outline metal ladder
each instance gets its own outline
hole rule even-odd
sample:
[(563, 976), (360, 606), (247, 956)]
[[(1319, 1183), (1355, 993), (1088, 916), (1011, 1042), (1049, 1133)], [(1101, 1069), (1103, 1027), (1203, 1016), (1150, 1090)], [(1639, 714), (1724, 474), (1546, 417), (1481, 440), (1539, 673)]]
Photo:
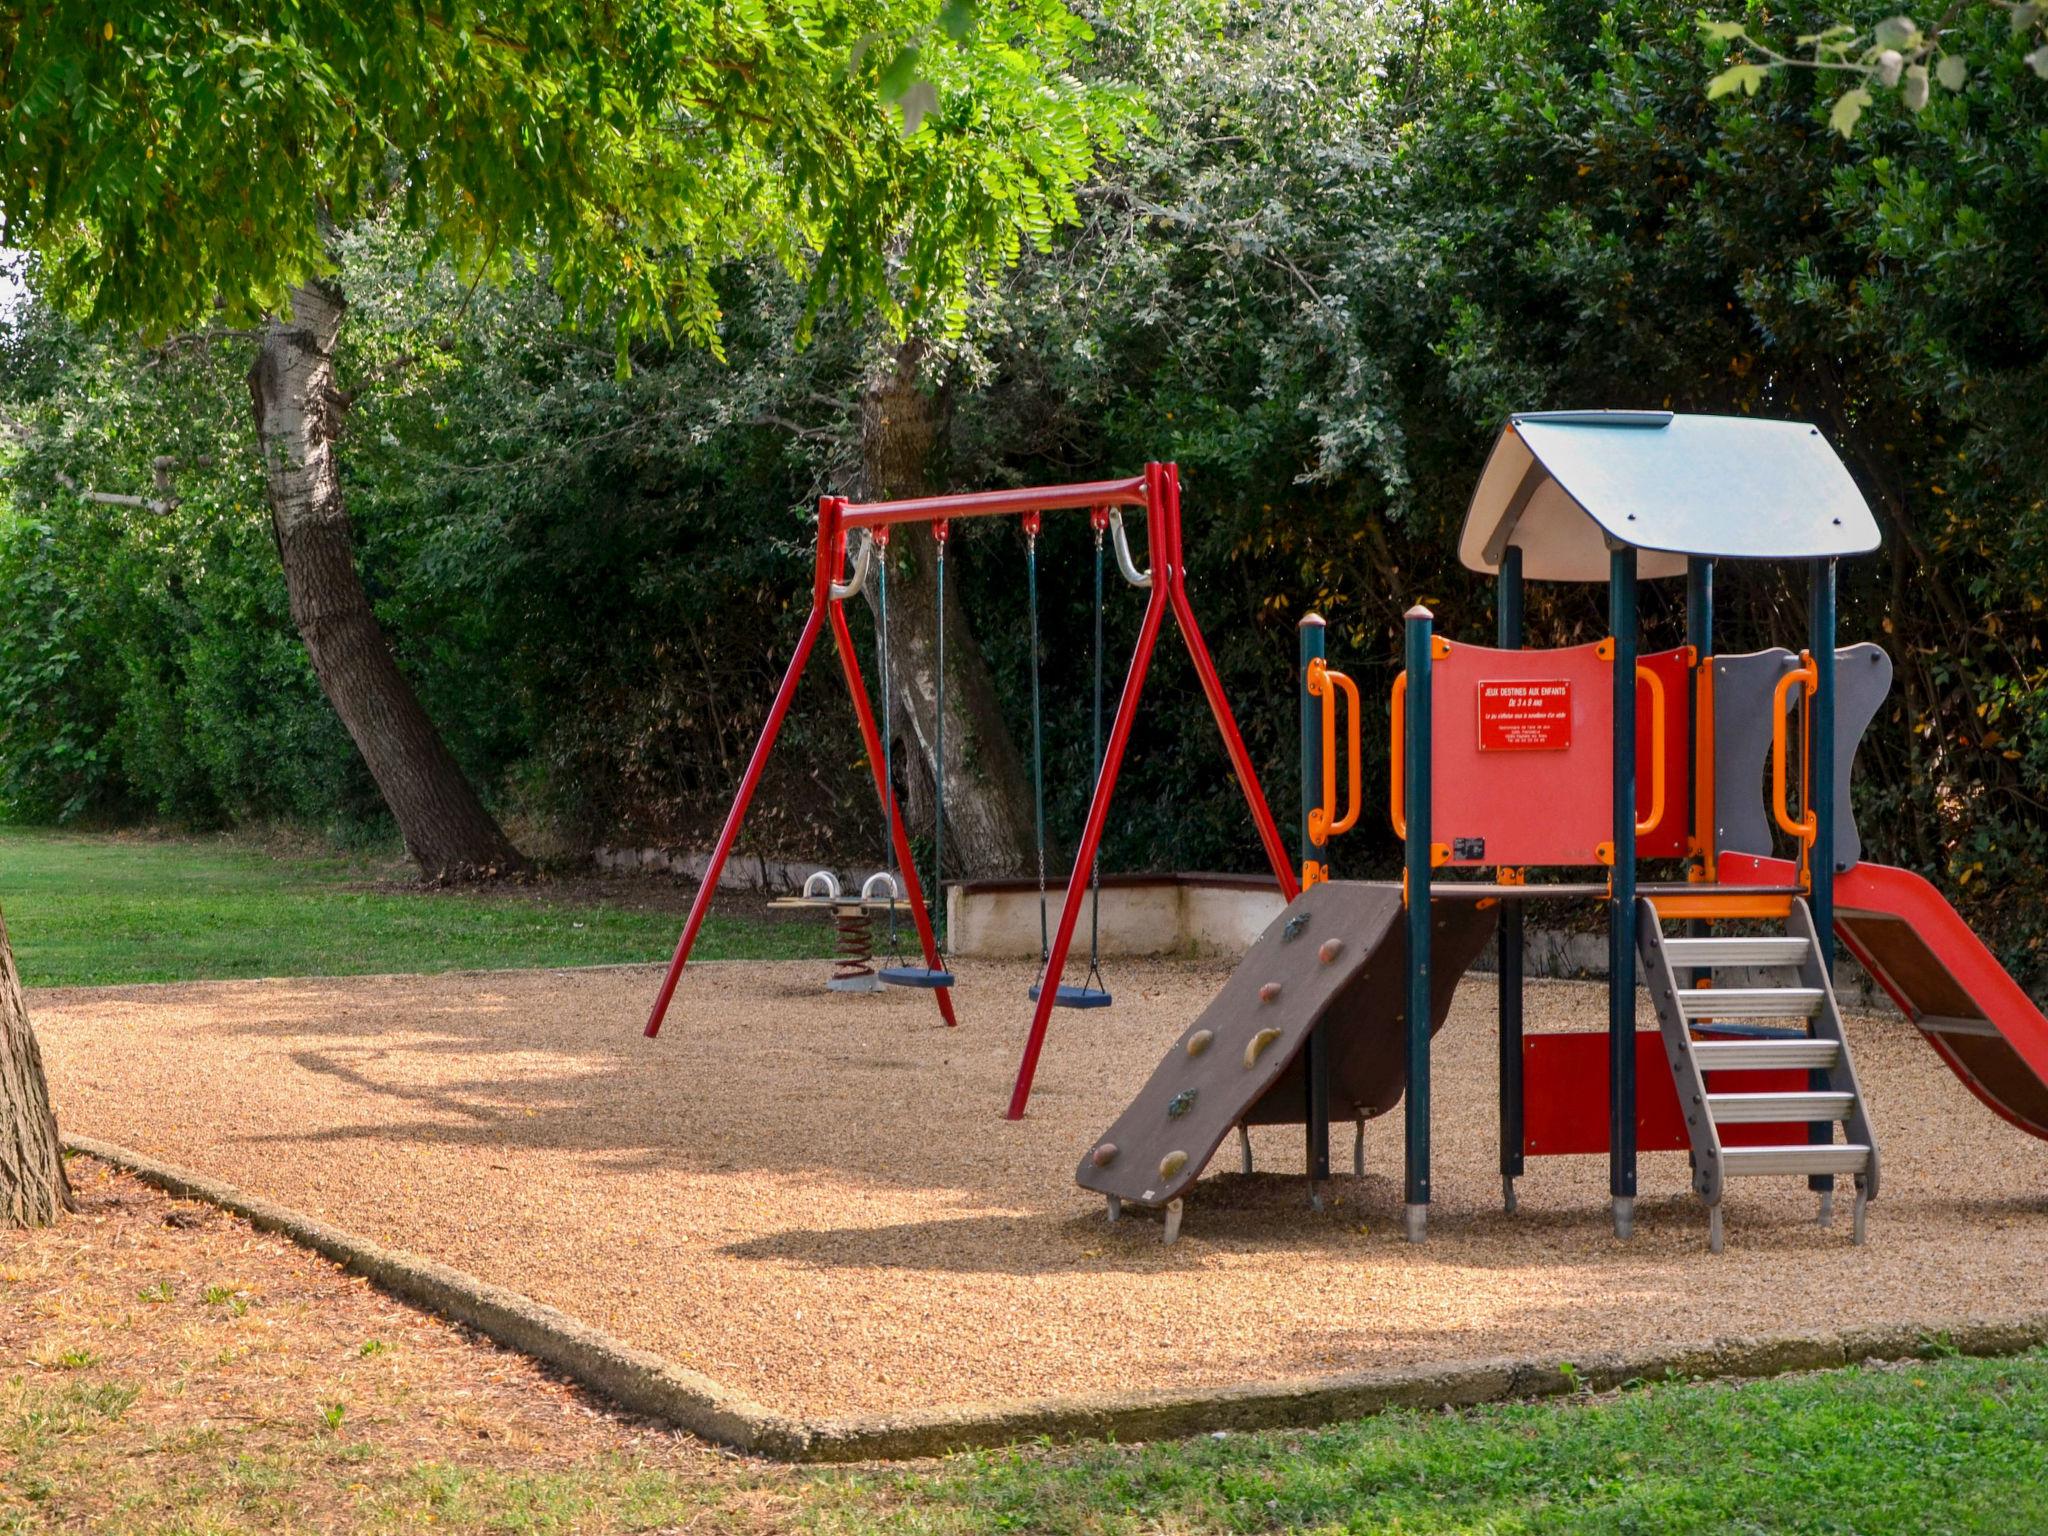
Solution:
[[(1867, 1204), (1878, 1192), (1879, 1154), (1809, 909), (1795, 896), (1783, 937), (1667, 937), (1652, 898), (1638, 899), (1638, 946), (1691, 1143), (1695, 1191), (1710, 1210), (1709, 1248), (1717, 1254), (1723, 1250), (1722, 1203), (1726, 1179), (1752, 1174), (1853, 1176), (1855, 1192), (1852, 1241), (1864, 1242)], [(1807, 1071), (1808, 1088), (1790, 1092), (1731, 1091), (1720, 1082), (1710, 1091), (1705, 1074), (1783, 1069)], [(1680, 987), (1678, 972), (1752, 968), (1797, 971), (1794, 985)], [(1802, 1124), (1827, 1130), (1825, 1138), (1766, 1145), (1723, 1145), (1721, 1127), (1740, 1124)], [(1806, 1028), (1802, 1036), (1719, 1040), (1695, 1040), (1695, 1025), (1703, 1021), (1795, 1021)], [(1832, 1193), (1821, 1194), (1821, 1224), (1831, 1219)], [(1844, 1141), (1833, 1139), (1836, 1123), (1844, 1128)]]

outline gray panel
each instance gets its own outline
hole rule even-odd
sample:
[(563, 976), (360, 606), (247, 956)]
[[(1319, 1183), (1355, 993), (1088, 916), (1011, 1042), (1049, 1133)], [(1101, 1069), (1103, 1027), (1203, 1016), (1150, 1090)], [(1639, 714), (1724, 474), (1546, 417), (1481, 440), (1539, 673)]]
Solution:
[(1772, 699), (1779, 680), (1799, 664), (1797, 656), (1781, 647), (1755, 653), (1713, 657), (1715, 842), (1717, 853), (1738, 852), (1770, 857), (1775, 852), (1765, 779), (1773, 735)]
[[(1534, 580), (1605, 581), (1607, 538), (1652, 554), (1646, 576), (1672, 573), (1671, 556), (1799, 560), (1853, 555), (1875, 550), (1880, 540), (1875, 518), (1838, 455), (1820, 431), (1807, 423), (1651, 412), (1577, 411), (1515, 414), (1494, 448), (1468, 511), (1459, 551), (1464, 564), (1476, 570), (1497, 571), (1500, 551), (1510, 543), (1522, 549), (1524, 576)], [(1523, 484), (1532, 459), (1548, 483), (1534, 487)]]
[(1837, 649), (1835, 709), (1836, 737), (1835, 805), (1836, 809), (1835, 868), (1843, 872), (1860, 861), (1862, 849), (1850, 792), (1855, 756), (1867, 729), (1889, 693), (1893, 677), (1893, 664), (1887, 653), (1877, 644), (1863, 643)]

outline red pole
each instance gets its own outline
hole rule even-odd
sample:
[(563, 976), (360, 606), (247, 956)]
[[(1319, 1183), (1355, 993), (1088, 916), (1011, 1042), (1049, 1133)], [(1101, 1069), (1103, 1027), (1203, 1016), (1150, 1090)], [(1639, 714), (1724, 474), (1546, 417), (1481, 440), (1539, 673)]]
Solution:
[(711, 857), (643, 1033), (650, 1038), (657, 1036), (695, 939), (711, 903), (722, 868), (739, 831), (794, 696), (795, 690), (832, 602), (831, 587), (843, 562), (844, 538), (840, 520), (846, 498), (823, 497), (818, 508), (812, 605), (794, 654), (782, 680)]
[[(841, 604), (831, 604), (830, 621), (877, 789), (883, 800), (897, 865), (904, 875), (904, 894), (912, 908), (928, 969), (940, 969), (936, 938), (926, 907), (906, 832), (891, 786), (885, 778), (881, 740), (849, 628)], [(957, 1025), (948, 987), (933, 989), (944, 1022), (950, 1027)]]
[(767, 718), (693, 902), (683, 930), (644, 1031), (649, 1038), (657, 1035), (685, 964), (716, 889), (722, 867), (737, 836), (823, 622), (823, 611), (814, 604)]
[[(1167, 607), (1171, 577), (1161, 574), (1159, 561), (1154, 562), (1155, 578), (1076, 856), (1048, 960), (1040, 979), (1040, 991), (1007, 1113), (1012, 1121), (1023, 1117), (1069, 949), (1105, 824), (1120, 764), (1130, 736), (1147, 672)], [(1154, 550), (1167, 548), (1162, 532), (1163, 466), (1147, 465), (1148, 542)]]
[(1299, 894), (1294, 868), (1263, 791), (1186, 592), (1177, 465), (1165, 465), (1166, 501), (1165, 517), (1170, 544), (1169, 589), (1179, 627), (1215, 719), (1268, 858), (1288, 902)]

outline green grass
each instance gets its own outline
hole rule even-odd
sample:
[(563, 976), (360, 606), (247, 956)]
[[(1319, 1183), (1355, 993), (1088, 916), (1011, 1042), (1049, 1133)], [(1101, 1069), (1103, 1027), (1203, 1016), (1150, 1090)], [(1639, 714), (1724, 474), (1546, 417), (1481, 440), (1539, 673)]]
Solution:
[[(666, 959), (681, 923), (681, 913), (551, 897), (547, 886), (488, 893), (396, 889), (405, 868), (356, 856), (281, 857), (223, 842), (0, 829), (0, 897), (24, 982), (32, 986), (93, 985), (161, 981), (566, 966)], [(822, 923), (772, 921), (713, 912), (699, 938), (695, 958), (809, 958), (828, 953), (828, 935)]]
[(837, 1533), (995, 1531), (1119, 1533), (1275, 1531), (1485, 1533), (1490, 1536), (1602, 1533), (2010, 1533), (2048, 1531), (2048, 1355), (2011, 1360), (1950, 1359), (1741, 1384), (1657, 1384), (1593, 1402), (1506, 1407), (1457, 1414), (1395, 1414), (1315, 1433), (1238, 1436), (1134, 1449), (1096, 1448), (1072, 1455), (1003, 1454), (960, 1459), (935, 1474), (870, 1478), (833, 1487), (821, 1524)]
[(1437, 1414), (1399, 1413), (1322, 1431), (1228, 1436), (1126, 1449), (1100, 1445), (964, 1456), (921, 1468), (807, 1471), (713, 1463), (693, 1471), (620, 1454), (546, 1471), (413, 1460), (373, 1442), (339, 1438), (340, 1416), (323, 1409), (295, 1439), (252, 1444), (238, 1432), (136, 1450), (120, 1426), (135, 1391), (127, 1386), (15, 1386), (0, 1443), (17, 1461), (0, 1482), (0, 1531), (43, 1529), (42, 1517), (93, 1506), (96, 1531), (343, 1529), (354, 1531), (565, 1532), (804, 1530), (835, 1536), (1027, 1532), (1037, 1536), (1137, 1536), (1141, 1533), (1398, 1532), (1469, 1536), (1683, 1536), (1700, 1532), (1781, 1536), (2002, 1536), (2048, 1529), (2048, 1354), (2001, 1360), (1945, 1359), (1744, 1384), (1654, 1384), (1606, 1398)]

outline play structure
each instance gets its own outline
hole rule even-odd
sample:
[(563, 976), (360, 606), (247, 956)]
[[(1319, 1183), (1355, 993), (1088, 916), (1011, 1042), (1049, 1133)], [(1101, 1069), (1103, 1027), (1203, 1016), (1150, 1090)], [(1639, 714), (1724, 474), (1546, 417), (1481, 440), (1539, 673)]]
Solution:
[[(1288, 899), (1297, 892), (1292, 866), (1201, 633), (1185, 585), (1177, 466), (1155, 462), (1131, 479), (860, 504), (837, 496), (820, 499), (817, 516), (812, 596), (809, 614), (725, 821), (646, 1025), (649, 1037), (658, 1033), (811, 652), (829, 625), (878, 792), (886, 867), (874, 877), (886, 895), (891, 961), (874, 972), (878, 984), (929, 988), (947, 1025), (956, 1023), (939, 925), (943, 922), (945, 772), (935, 773), (932, 888), (938, 898), (936, 923), (921, 887), (893, 786), (893, 733), (878, 728), (844, 606), (876, 583), (878, 686), (886, 705), (891, 696), (888, 608), (888, 544), (894, 529), (908, 526), (935, 540), (937, 624), (935, 762), (943, 766), (945, 565), (951, 523), (967, 518), (1016, 517), (1024, 538), (1032, 637), (1033, 762), (1042, 914), (1046, 855), (1043, 758), (1040, 725), (1037, 540), (1046, 513), (1086, 511), (1095, 535), (1093, 688), (1096, 771), (1086, 818), (1057, 923), (1043, 926), (1039, 979), (1028, 990), (1034, 1013), (1009, 1107), (1010, 1119), (1023, 1116), (1053, 1008), (1103, 1008), (1113, 998), (1101, 975), (1092, 911), (1089, 971), (1077, 986), (1065, 983), (1066, 966), (1086, 894), (1099, 880), (1098, 853), (1117, 779), (1160, 632), (1170, 614), (1188, 649), (1266, 855)], [(1147, 601), (1113, 723), (1104, 739), (1104, 542), (1109, 542), (1125, 583), (1146, 593)], [(921, 965), (895, 955), (899, 891), (916, 929)], [(1144, 514), (1149, 570), (1137, 568), (1122, 521), (1125, 508)], [(864, 534), (849, 577), (849, 540)]]
[[(1331, 1117), (1365, 1120), (1403, 1102), (1405, 1227), (1420, 1242), (1431, 1197), (1430, 1046), (1458, 979), (1499, 927), (1499, 1171), (1509, 1212), (1530, 1157), (1605, 1153), (1615, 1233), (1631, 1232), (1640, 1150), (1687, 1150), (1717, 1252), (1728, 1180), (1751, 1175), (1804, 1175), (1830, 1221), (1835, 1178), (1853, 1181), (1855, 1241), (1880, 1183), (1880, 1153), (1830, 979), (1838, 934), (1976, 1096), (2023, 1130), (2048, 1138), (2048, 1022), (1925, 880), (1863, 860), (1847, 792), (1856, 746), (1890, 686), (1890, 660), (1872, 644), (1836, 648), (1836, 562), (1878, 546), (1875, 518), (1818, 429), (1790, 422), (1605, 411), (1516, 415), (1499, 437), (1466, 516), (1459, 555), (1498, 584), (1494, 646), (1437, 637), (1426, 608), (1408, 611), (1404, 666), (1391, 696), (1389, 817), (1406, 853), (1399, 887), (1332, 881), (1328, 849), (1362, 814), (1358, 688), (1326, 661), (1321, 620), (1302, 624), (1303, 891), (1253, 948), (1214, 1003), (1181, 1035), (1128, 1110), (1082, 1155), (1077, 1182), (1106, 1196), (1113, 1219), (1128, 1202), (1165, 1208), (1169, 1241), (1180, 1230), (1181, 1198), (1234, 1127), (1279, 1121), (1305, 1125), (1311, 1200), (1328, 1173)], [(1523, 912), (1530, 901), (1604, 903), (1610, 939), (1606, 1034), (1524, 1031)], [(1805, 648), (1720, 657), (1713, 650), (1713, 573), (1719, 560), (1799, 561), (1810, 594)], [(1523, 584), (1526, 580), (1607, 583), (1609, 636), (1593, 645), (1523, 649)], [(1639, 580), (1685, 578), (1687, 645), (1642, 655), (1637, 614)], [(1658, 1029), (1635, 1028), (1638, 975), (1655, 1003)], [(1645, 859), (1682, 866), (1684, 880), (1640, 879)], [(1600, 871), (1597, 881), (1531, 878), (1548, 869)]]

